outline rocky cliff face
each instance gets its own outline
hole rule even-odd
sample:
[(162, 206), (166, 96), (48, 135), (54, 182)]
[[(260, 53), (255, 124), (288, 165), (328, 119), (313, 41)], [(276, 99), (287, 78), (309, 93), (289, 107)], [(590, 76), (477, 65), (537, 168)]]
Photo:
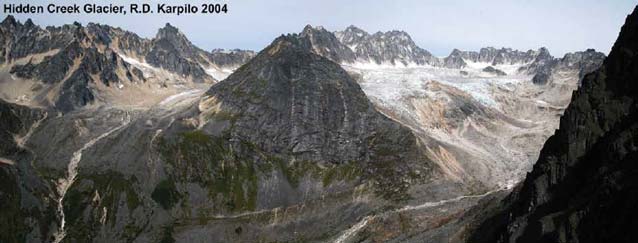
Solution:
[[(329, 166), (351, 163), (361, 169), (366, 178), (375, 178), (384, 189), (398, 192), (408, 188), (400, 182), (408, 180), (399, 178), (420, 169), (425, 175), (428, 166), (426, 158), (421, 155), (415, 138), (410, 131), (385, 117), (376, 111), (359, 86), (340, 66), (312, 52), (311, 45), (314, 37), (307, 35), (291, 36), (279, 38), (246, 65), (232, 75), (224, 82), (214, 86), (207, 92), (203, 102), (200, 106), (204, 117), (224, 114), (232, 118), (230, 134), (235, 140), (249, 141), (266, 152), (286, 155), (284, 160), (311, 161)], [(219, 122), (208, 122), (205, 127), (220, 127)]]
[(512, 48), (504, 48), (498, 49), (491, 47), (487, 47), (485, 48), (481, 48), (479, 52), (471, 51), (465, 51), (461, 52), (461, 56), (465, 59), (472, 62), (476, 62), (489, 63), (494, 66), (499, 65), (510, 65), (520, 63), (529, 63), (533, 61), (538, 57), (542, 59), (549, 57), (549, 53), (546, 48), (541, 48), (537, 51), (530, 50), (526, 52), (510, 49)]
[(408, 66), (425, 66), (442, 67), (452, 69), (464, 69), (479, 66), (516, 66), (509, 74), (521, 74), (533, 76), (532, 82), (541, 85), (551, 82), (550, 78), (554, 73), (576, 70), (583, 75), (591, 71), (600, 65), (605, 56), (601, 53), (590, 50), (584, 52), (568, 53), (562, 58), (554, 58), (545, 47), (536, 50), (520, 51), (509, 48), (503, 48), (499, 49), (491, 47), (482, 48), (478, 51), (462, 51), (455, 48), (447, 57), (439, 58), (434, 56), (426, 50), (418, 47), (405, 31), (392, 31), (370, 34), (363, 30), (354, 26), (350, 26), (342, 31), (330, 32), (321, 27), (306, 26), (301, 34), (310, 37), (314, 52), (343, 65), (379, 65), (403, 67)]
[[(638, 86), (635, 81), (638, 77), (638, 60), (635, 56), (638, 51), (638, 7), (627, 19), (611, 52), (600, 69), (585, 76), (580, 89), (575, 94), (560, 123), (560, 128), (544, 145), (539, 160), (521, 185), (505, 200), (500, 202), (501, 208), (476, 229), (468, 242), (635, 242), (638, 237), (633, 230), (636, 226), (636, 180), (638, 152), (636, 144), (638, 133)], [(564, 58), (564, 62), (571, 63), (585, 53)]]
[(210, 76), (205, 72), (209, 69), (236, 68), (243, 64), (254, 56), (254, 52), (250, 51), (240, 50), (229, 51), (217, 50), (210, 52), (205, 51), (192, 44), (180, 30), (168, 23), (163, 28), (159, 29), (155, 37), (151, 39), (145, 39), (140, 37), (133, 33), (109, 26), (90, 23), (87, 27), (87, 31), (93, 35), (99, 37), (95, 40), (100, 43), (108, 46), (127, 56), (149, 64), (154, 67), (161, 68), (177, 74), (181, 76), (189, 77), (198, 82), (203, 82), (210, 81)]
[(415, 65), (438, 64), (439, 60), (434, 57), (428, 52), (418, 47), (407, 33), (400, 31), (378, 32), (372, 35), (354, 26), (350, 26), (345, 31), (330, 32), (320, 26), (314, 27), (309, 25), (304, 28), (300, 35), (309, 38), (313, 52), (341, 64), (367, 63), (381, 65)]
[(356, 56), (357, 62), (366, 62), (378, 64), (401, 65), (415, 65), (437, 64), (438, 60), (427, 51), (418, 47), (407, 33), (402, 31), (398, 31), (378, 32), (371, 35), (364, 31), (354, 26), (349, 26), (346, 30), (333, 33), (337, 38), (354, 52)]
[(211, 51), (211, 61), (218, 66), (224, 68), (236, 68), (241, 65), (248, 62), (252, 58), (257, 54), (254, 51), (237, 49), (229, 50), (219, 49), (215, 49)]
[(43, 179), (39, 177), (40, 172), (31, 163), (34, 158), (34, 154), (26, 145), (33, 132), (47, 116), (44, 110), (33, 109), (0, 101), (0, 171), (2, 186), (0, 190), (0, 204), (4, 209), (0, 216), (0, 242), (22, 242), (26, 241), (45, 242), (52, 227), (51, 223), (57, 218), (51, 189)]
[(0, 26), (3, 36), (3, 42), (4, 64), (10, 68), (9, 72), (19, 78), (37, 80), (50, 87), (40, 89), (37, 97), (29, 97), (39, 104), (53, 106), (62, 111), (68, 111), (91, 103), (95, 98), (95, 94), (89, 87), (89, 83), (98, 82), (109, 87), (125, 80), (138, 81), (143, 79), (140, 71), (124, 62), (110, 50), (100, 50), (98, 46), (92, 43), (91, 39), (79, 24), (69, 25), (58, 28), (50, 27), (44, 30), (28, 21), (24, 24), (15, 21), (11, 15), (4, 20)]
[(309, 43), (302, 43), (311, 47), (311, 49), (314, 53), (325, 57), (338, 63), (350, 63), (355, 61), (356, 57), (354, 52), (346, 45), (338, 40), (336, 36), (332, 33), (320, 26), (314, 27), (306, 25), (300, 35), (303, 38), (309, 40)]
[(193, 77), (194, 81), (199, 82), (203, 82), (207, 78), (211, 78), (206, 73), (201, 64), (207, 62), (204, 51), (196, 47), (176, 28), (167, 23), (165, 27), (161, 28), (158, 32), (156, 36), (151, 42), (149, 50), (145, 57), (146, 62), (154, 66), (162, 68), (176, 73), (180, 75)]
[(96, 102), (100, 103), (121, 97), (106, 97), (117, 89), (130, 86), (156, 86), (165, 88), (174, 83), (211, 83), (226, 76), (229, 71), (244, 63), (253, 56), (252, 52), (228, 53), (218, 52), (214, 53), (203, 51), (195, 46), (176, 28), (168, 24), (160, 30), (155, 38), (149, 40), (118, 28), (91, 23), (85, 27), (78, 24), (41, 28), (29, 20), (23, 24), (16, 21), (12, 16), (8, 16), (0, 25), (0, 44), (2, 44), (0, 63), (3, 67), (0, 73), (7, 80), (5, 90), (20, 87), (31, 91), (27, 98), (14, 97), (9, 93), (3, 93), (4, 98), (15, 99), (25, 104), (34, 106), (51, 107), (67, 112)]

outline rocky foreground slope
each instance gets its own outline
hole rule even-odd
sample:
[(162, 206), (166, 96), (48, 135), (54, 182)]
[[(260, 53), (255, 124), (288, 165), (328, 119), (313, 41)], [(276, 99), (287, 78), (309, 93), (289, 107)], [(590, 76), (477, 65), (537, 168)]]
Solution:
[(638, 148), (636, 144), (638, 135), (638, 59), (635, 55), (638, 51), (638, 7), (628, 17), (612, 50), (600, 69), (585, 76), (581, 87), (575, 94), (560, 123), (560, 128), (543, 146), (539, 160), (520, 186), (503, 201), (497, 201), (479, 217), (484, 221), (472, 230), (468, 242), (635, 242), (638, 238), (636, 231), (637, 179)]

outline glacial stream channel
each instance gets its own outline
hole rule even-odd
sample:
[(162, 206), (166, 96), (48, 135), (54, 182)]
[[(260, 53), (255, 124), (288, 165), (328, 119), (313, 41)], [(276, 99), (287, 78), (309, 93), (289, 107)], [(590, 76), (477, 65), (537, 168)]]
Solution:
[(66, 235), (65, 224), (65, 215), (63, 205), (63, 201), (68, 190), (73, 183), (78, 173), (77, 169), (80, 161), (82, 157), (82, 153), (87, 149), (91, 147), (95, 144), (102, 139), (123, 128), (129, 124), (131, 119), (127, 111), (125, 116), (122, 120), (122, 124), (92, 139), (85, 144), (78, 150), (74, 152), (68, 165), (67, 168), (66, 178), (62, 178), (58, 181), (58, 185), (57, 190), (60, 196), (57, 202), (57, 209), (61, 217), (61, 221), (58, 232), (54, 236), (54, 243), (58, 243), (63, 240)]

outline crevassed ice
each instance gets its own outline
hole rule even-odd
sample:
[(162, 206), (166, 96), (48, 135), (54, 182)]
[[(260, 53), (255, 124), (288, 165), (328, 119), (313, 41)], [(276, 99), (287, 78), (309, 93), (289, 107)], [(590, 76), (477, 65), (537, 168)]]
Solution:
[[(396, 108), (403, 109), (404, 104), (400, 103), (403, 97), (418, 95), (427, 95), (424, 86), (430, 81), (436, 81), (459, 89), (469, 94), (476, 100), (485, 105), (498, 109), (500, 108), (498, 104), (494, 99), (492, 92), (492, 86), (497, 85), (509, 90), (508, 85), (530, 80), (531, 76), (520, 74), (516, 71), (525, 64), (505, 65), (496, 65), (495, 68), (502, 70), (509, 75), (503, 76), (499, 76), (481, 71), (483, 68), (491, 65), (488, 63), (476, 63), (468, 62), (468, 67), (461, 69), (454, 69), (412, 64), (405, 65), (401, 64), (395, 65), (390, 64), (362, 63), (358, 63), (343, 65), (350, 71), (361, 73), (363, 80), (360, 84), (366, 94)], [(462, 75), (460, 71), (467, 72), (467, 75)]]

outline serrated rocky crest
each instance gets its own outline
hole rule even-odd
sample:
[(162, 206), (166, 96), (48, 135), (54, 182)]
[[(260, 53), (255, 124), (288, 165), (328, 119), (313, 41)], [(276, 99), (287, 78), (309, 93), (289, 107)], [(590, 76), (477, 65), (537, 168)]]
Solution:
[(212, 83), (223, 78), (254, 55), (251, 51), (240, 51), (231, 53), (221, 52), (206, 52), (193, 45), (177, 28), (168, 24), (159, 30), (154, 39), (142, 38), (133, 33), (109, 26), (90, 23), (86, 26), (75, 24), (43, 29), (36, 25), (29, 19), (23, 24), (15, 20), (13, 16), (8, 16), (0, 25), (0, 43), (2, 47), (0, 51), (0, 64), (10, 67), (10, 73), (17, 78), (42, 82), (30, 98), (29, 105), (53, 107), (61, 111), (68, 112), (95, 103), (101, 103), (110, 99), (102, 95), (107, 88), (116, 89), (124, 87), (128, 84), (136, 84), (141, 85), (149, 82), (161, 87), (166, 87), (168, 83)]

